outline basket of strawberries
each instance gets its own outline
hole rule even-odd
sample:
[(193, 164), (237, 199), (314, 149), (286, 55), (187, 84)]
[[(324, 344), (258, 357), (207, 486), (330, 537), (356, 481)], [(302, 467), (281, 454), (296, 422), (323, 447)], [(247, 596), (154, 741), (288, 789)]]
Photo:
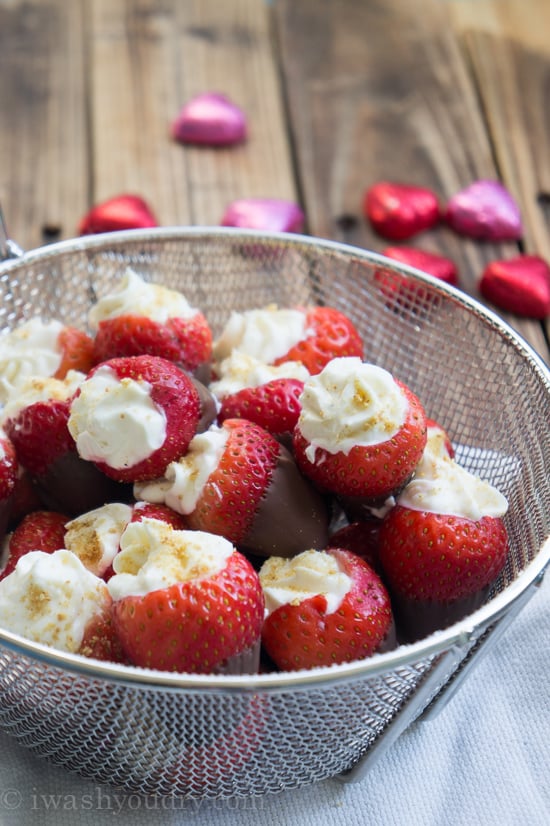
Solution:
[(331, 777), (356, 778), (417, 717), (441, 700), (535, 591), (550, 558), (549, 372), (535, 353), (497, 316), (453, 287), (380, 255), (320, 239), (222, 228), (156, 228), (95, 235), (29, 252), (0, 266), (0, 502), (3, 554), (0, 570), (0, 726), (36, 753), (83, 776), (145, 794), (214, 798), (263, 794)]

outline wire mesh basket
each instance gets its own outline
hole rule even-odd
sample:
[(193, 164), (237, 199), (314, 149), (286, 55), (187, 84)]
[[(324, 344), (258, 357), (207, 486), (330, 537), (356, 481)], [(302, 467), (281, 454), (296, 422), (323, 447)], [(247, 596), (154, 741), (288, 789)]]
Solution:
[(75, 773), (137, 793), (195, 798), (222, 798), (257, 795), (298, 787), (331, 777), (359, 779), (377, 757), (413, 721), (450, 694), (487, 646), (518, 612), (540, 582), (550, 556), (550, 452), (549, 448), (550, 374), (538, 356), (500, 318), (456, 290), (373, 253), (318, 239), (229, 229), (167, 228), (96, 236), (52, 245), (0, 265), (0, 329), (10, 329), (35, 314), (84, 327), (91, 302), (111, 289), (129, 265), (144, 277), (177, 289), (206, 314), (216, 336), (232, 309), (241, 311), (274, 303), (280, 306), (323, 304), (335, 306), (350, 315), (365, 340), (365, 359), (380, 364), (408, 384), (421, 399), (429, 416), (441, 422), (452, 438), (458, 462), (499, 488), (508, 497), (509, 558), (485, 605), (464, 620), (421, 641), (359, 662), (307, 671), (239, 676), (200, 676), (149, 671), (95, 661), (55, 651), (0, 630), (0, 727), (34, 752)]

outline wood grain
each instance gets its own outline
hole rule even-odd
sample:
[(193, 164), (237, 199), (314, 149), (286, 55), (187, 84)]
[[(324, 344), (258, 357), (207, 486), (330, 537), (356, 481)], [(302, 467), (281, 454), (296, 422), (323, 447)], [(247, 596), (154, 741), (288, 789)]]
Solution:
[[(295, 199), (296, 193), (279, 81), (270, 43), (268, 7), (257, 0), (236, 0), (221, 4), (215, 0), (180, 3), (175, 0), (127, 0), (113, 4), (111, 0), (98, 0), (92, 6), (90, 29), (90, 60), (92, 69), (91, 120), (93, 135), (93, 198), (98, 201), (123, 191), (136, 191), (149, 201), (161, 224), (219, 224), (227, 202), (240, 197), (267, 196)], [(249, 121), (250, 139), (245, 145), (223, 149), (184, 147), (169, 138), (169, 125), (183, 104), (196, 94), (208, 91), (221, 91), (244, 109)]]
[[(450, 17), (477, 78), (479, 93), (498, 168), (502, 179), (520, 204), (524, 221), (524, 250), (550, 260), (550, 101), (548, 93), (550, 86), (550, 4), (545, 0), (525, 0), (520, 4), (511, 0), (465, 0), (448, 6)], [(550, 335), (550, 321), (546, 328)]]
[(80, 0), (68, 4), (61, 0), (30, 0), (23, 2), (0, 1), (0, 197), (11, 236), (25, 248), (32, 248), (51, 238), (72, 234), (78, 217), (88, 202), (86, 107), (84, 53), (82, 46), (83, 20)]
[[(499, 178), (499, 172), (472, 68), (465, 55), (458, 35), (447, 3), (436, 0), (417, 0), (414, 4), (393, 0), (357, 3), (352, 0), (303, 0), (299, 4), (285, 0), (275, 5), (275, 17), (294, 133), (299, 174), (312, 233), (349, 242), (381, 252), (387, 243), (375, 234), (361, 212), (364, 190), (375, 181), (386, 179), (431, 187), (444, 202), (456, 192), (478, 178)], [(464, 240), (443, 227), (414, 239), (415, 245), (447, 255), (457, 263), (463, 288), (478, 298), (477, 282), (488, 261), (517, 254), (517, 246), (482, 244)], [(540, 323), (504, 315), (545, 357), (549, 352)]]

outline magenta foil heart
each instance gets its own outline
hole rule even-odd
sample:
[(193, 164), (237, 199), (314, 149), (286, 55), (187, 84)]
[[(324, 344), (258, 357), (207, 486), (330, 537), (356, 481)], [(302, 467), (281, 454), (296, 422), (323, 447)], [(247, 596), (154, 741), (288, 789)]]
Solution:
[(171, 133), (173, 138), (180, 143), (214, 146), (228, 146), (246, 141), (247, 135), (247, 122), (244, 112), (225, 95), (213, 92), (208, 92), (196, 96), (183, 106), (178, 115), (171, 125)]
[(232, 201), (227, 207), (221, 221), (222, 226), (245, 228), (263, 230), (273, 232), (302, 232), (304, 225), (304, 213), (296, 203), (282, 199), (266, 198), (250, 198)]
[(476, 239), (496, 242), (520, 240), (522, 233), (522, 222), (519, 207), (509, 192), (500, 182), (492, 180), (478, 180), (456, 194), (448, 202), (445, 214), (446, 222), (458, 233)]

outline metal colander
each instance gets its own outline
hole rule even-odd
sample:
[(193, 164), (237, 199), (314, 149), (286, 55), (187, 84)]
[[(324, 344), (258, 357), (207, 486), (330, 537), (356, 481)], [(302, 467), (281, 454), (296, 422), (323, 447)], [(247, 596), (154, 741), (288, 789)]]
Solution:
[(465, 620), (418, 643), (351, 664), (286, 674), (272, 673), (243, 677), (177, 675), (106, 664), (54, 651), (0, 630), (0, 727), (37, 754), (80, 775), (136, 793), (202, 798), (261, 795), (333, 777), (356, 780), (413, 720), (436, 709), (537, 588), (550, 557), (550, 452), (549, 448), (550, 374), (538, 356), (498, 317), (456, 290), (372, 253), (318, 239), (222, 229), (172, 228), (108, 234), (53, 245), (0, 265), (0, 328), (10, 328), (37, 313), (83, 327), (92, 301), (112, 288), (128, 265), (147, 278), (178, 289), (207, 315), (216, 336), (231, 311), (274, 304), (283, 305), (331, 304), (349, 314), (364, 337), (366, 360), (377, 362), (408, 384), (423, 402), (429, 416), (441, 422), (451, 436), (459, 462), (499, 488), (509, 499), (507, 522), (511, 547), (508, 562), (485, 605)]

